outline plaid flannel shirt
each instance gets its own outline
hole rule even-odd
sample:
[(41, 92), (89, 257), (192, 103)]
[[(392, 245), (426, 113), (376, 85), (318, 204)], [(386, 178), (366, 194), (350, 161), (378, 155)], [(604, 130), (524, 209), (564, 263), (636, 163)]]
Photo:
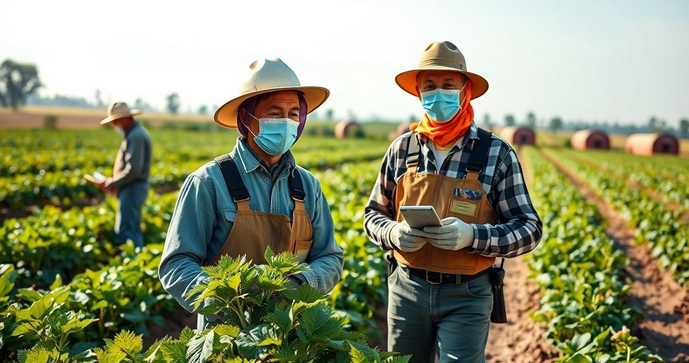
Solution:
[[(542, 233), (542, 223), (531, 202), (523, 176), (521, 165), (513, 148), (506, 142), (493, 134), (487, 162), (479, 178), (488, 199), (498, 217), (499, 224), (472, 224), (474, 231), (473, 245), (467, 248), (467, 252), (490, 257), (515, 257), (533, 250), (541, 239)], [(399, 137), (391, 143), (383, 160), (380, 173), (365, 210), (365, 229), (369, 239), (385, 250), (395, 249), (390, 239), (390, 232), (396, 223), (394, 202), (398, 179), (407, 171), (406, 158), (410, 140), (414, 142), (413, 133), (409, 132)], [(478, 141), (478, 127), (473, 123), (461, 142), (453, 147), (440, 168), (436, 164), (433, 143), (423, 135), (419, 135), (421, 154), (417, 168), (418, 172), (435, 173), (454, 178), (462, 179), (466, 174), (466, 169), (473, 142)]]

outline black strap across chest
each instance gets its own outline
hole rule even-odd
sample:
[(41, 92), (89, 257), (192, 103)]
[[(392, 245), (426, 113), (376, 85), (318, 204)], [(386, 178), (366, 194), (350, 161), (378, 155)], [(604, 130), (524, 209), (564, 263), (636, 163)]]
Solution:
[[(478, 132), (479, 139), (473, 143), (469, 158), (467, 165), (467, 171), (473, 171), (480, 174), (482, 171), (487, 161), (492, 140), (492, 133), (479, 127)], [(410, 135), (406, 158), (406, 163), (407, 167), (418, 164), (421, 156), (420, 147), (420, 142), (418, 134), (414, 132)]]
[[(235, 202), (246, 200), (250, 198), (249, 192), (244, 183), (234, 160), (227, 153), (214, 159), (219, 166), (230, 195)], [(289, 175), (288, 179), (292, 198), (298, 201), (304, 201), (306, 195), (304, 189), (300, 173), (296, 168)]]

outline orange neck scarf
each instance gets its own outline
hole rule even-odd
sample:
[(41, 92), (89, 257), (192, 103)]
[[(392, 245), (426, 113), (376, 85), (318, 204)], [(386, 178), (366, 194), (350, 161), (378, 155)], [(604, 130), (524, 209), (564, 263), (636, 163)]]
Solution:
[(462, 102), (460, 111), (450, 120), (444, 123), (434, 121), (428, 117), (425, 113), (421, 122), (413, 123), (410, 127), (410, 131), (415, 131), (428, 137), (437, 145), (441, 146), (446, 146), (454, 143), (461, 137), (466, 134), (472, 123), (474, 118), (474, 113), (473, 108), (470, 103), (471, 97), (471, 81), (467, 79), (467, 83), (464, 89), (465, 96)]

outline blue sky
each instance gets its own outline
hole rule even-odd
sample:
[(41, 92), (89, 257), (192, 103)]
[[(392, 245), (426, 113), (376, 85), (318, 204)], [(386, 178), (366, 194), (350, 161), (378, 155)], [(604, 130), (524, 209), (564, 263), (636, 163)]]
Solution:
[(0, 58), (36, 63), (45, 86), (44, 95), (57, 93), (92, 98), (96, 89), (101, 89), (106, 101), (143, 99), (154, 106), (163, 108), (166, 94), (178, 91), (184, 110), (206, 104), (212, 107), (233, 97), (247, 66), (257, 57), (280, 57), (297, 72), (303, 84), (320, 85), (330, 88), (332, 96), (320, 111), (333, 107), (337, 116), (345, 117), (350, 110), (360, 118), (377, 117), (405, 119), (422, 113), (418, 100), (400, 90), (393, 81), (397, 73), (414, 67), (424, 48), (433, 40), (451, 40), (464, 52), (469, 70), (483, 75), (491, 83), (488, 93), (473, 103), (478, 120), (486, 113), (500, 122), (510, 112), (520, 120), (531, 110), (542, 120), (558, 115), (567, 120), (605, 121), (642, 124), (654, 115), (676, 125), (680, 117), (689, 117), (689, 1), (361, 1), (339, 2), (313, 1), (196, 1), (192, 2), (160, 1), (35, 1), (3, 0), (0, 7), (4, 19), (0, 24)]

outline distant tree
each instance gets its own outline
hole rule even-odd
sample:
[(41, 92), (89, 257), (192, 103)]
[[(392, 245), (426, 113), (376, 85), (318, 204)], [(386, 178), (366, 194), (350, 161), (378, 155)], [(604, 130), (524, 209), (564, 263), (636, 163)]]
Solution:
[(198, 110), (198, 113), (202, 115), (204, 115), (208, 113), (208, 109), (207, 105), (201, 105)]
[(135, 101), (134, 108), (141, 110), (143, 110), (146, 106), (142, 98), (137, 98)]
[(685, 118), (684, 118), (680, 120), (679, 125), (680, 135), (685, 138), (688, 137), (689, 137), (689, 119)]
[(351, 121), (358, 121), (357, 115), (350, 109), (348, 109), (348, 120)]
[(553, 117), (550, 122), (550, 126), (549, 126), (551, 130), (556, 131), (562, 128), (563, 124), (563, 122), (561, 118), (556, 116), (557, 117)]
[(177, 93), (173, 93), (167, 96), (167, 111), (173, 114), (177, 114), (178, 111), (180, 107), (180, 101), (179, 97)]
[(7, 58), (0, 66), (0, 105), (10, 107), (16, 112), (19, 106), (24, 105), (28, 96), (38, 90), (42, 85), (38, 76), (37, 66), (30, 64), (17, 63)]
[(416, 115), (412, 114), (411, 113), (408, 120), (410, 124), (411, 123), (417, 122), (417, 118)]
[(490, 115), (486, 113), (483, 118), (483, 125), (487, 127), (491, 127), (492, 125), (490, 117)]
[(100, 89), (96, 89), (95, 94), (95, 105), (97, 108), (101, 108), (105, 106), (104, 102), (103, 102), (101, 97), (101, 93)]
[(514, 126), (516, 123), (514, 116), (510, 114), (509, 114), (505, 116), (504, 120), (505, 126)]
[(326, 120), (331, 121), (333, 121), (334, 117), (334, 111), (333, 109), (330, 109), (326, 110), (326, 117), (325, 115)]
[(535, 129), (536, 127), (536, 117), (534, 113), (533, 112), (529, 112), (527, 115), (526, 123), (527, 125), (528, 126)]
[(659, 122), (656, 117), (655, 118), (654, 116), (650, 118), (648, 122), (648, 126), (651, 131), (656, 131), (658, 130)]

